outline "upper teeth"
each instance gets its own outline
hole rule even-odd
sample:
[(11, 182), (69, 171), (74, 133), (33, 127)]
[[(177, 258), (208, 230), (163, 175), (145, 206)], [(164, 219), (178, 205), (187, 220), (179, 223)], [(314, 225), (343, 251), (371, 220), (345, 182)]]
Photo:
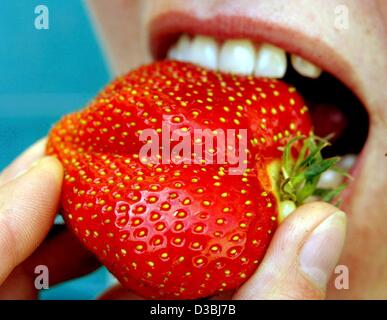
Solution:
[(255, 68), (255, 75), (257, 76), (275, 78), (281, 78), (285, 75), (287, 67), (287, 59), (285, 51), (279, 48), (269, 44), (262, 44), (257, 51), (257, 56)]
[[(285, 75), (287, 68), (287, 61), (286, 52), (282, 49), (270, 44), (265, 43), (258, 45), (247, 39), (237, 39), (227, 40), (222, 43), (217, 42), (214, 38), (206, 36), (198, 35), (190, 39), (186, 34), (182, 34), (176, 44), (171, 47), (168, 52), (167, 58), (194, 63), (210, 69), (246, 75), (253, 75), (261, 77), (276, 78), (281, 78)], [(322, 70), (310, 62), (298, 56), (292, 55), (291, 59), (294, 69), (302, 75), (307, 77), (316, 78), (321, 74)]]
[(177, 43), (169, 50), (168, 55), (169, 58), (181, 61), (185, 61), (189, 62), (190, 60), (191, 42), (188, 36), (186, 35), (182, 35), (179, 39)]
[(228, 40), (224, 42), (220, 51), (219, 62), (219, 70), (226, 72), (230, 72), (248, 75), (254, 71), (255, 55), (255, 49), (253, 44), (248, 40)]
[(316, 79), (317, 78), (321, 75), (322, 71), (321, 69), (305, 59), (296, 55), (292, 54), (291, 57), (291, 62), (294, 69), (303, 76)]
[(214, 38), (202, 36), (198, 36), (193, 39), (191, 46), (190, 59), (191, 63), (192, 62), (211, 69), (218, 69), (218, 54), (219, 48)]

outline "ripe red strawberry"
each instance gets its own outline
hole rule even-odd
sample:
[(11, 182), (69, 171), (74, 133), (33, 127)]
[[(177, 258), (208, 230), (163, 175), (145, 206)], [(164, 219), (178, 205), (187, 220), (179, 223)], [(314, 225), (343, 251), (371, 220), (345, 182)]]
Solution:
[[(142, 67), (114, 81), (84, 110), (64, 117), (53, 129), (49, 138), (48, 153), (57, 155), (65, 167), (65, 178), (62, 197), (62, 212), (67, 224), (84, 243), (121, 282), (127, 288), (148, 298), (179, 299), (204, 297), (239, 287), (254, 271), (262, 259), (277, 225), (278, 205), (278, 183), (270, 174), (271, 165), (280, 162), (283, 152), (278, 149), (298, 134), (308, 135), (311, 130), (311, 123), (302, 98), (290, 87), (280, 81), (222, 74), (208, 71), (190, 64), (168, 61), (163, 61)], [(231, 164), (143, 164), (139, 158), (139, 150), (144, 144), (138, 137), (144, 129), (152, 128), (160, 132), (163, 121), (167, 121), (172, 129), (179, 129), (192, 137), (194, 128), (215, 130), (248, 129), (248, 166), (243, 175), (230, 175)]]

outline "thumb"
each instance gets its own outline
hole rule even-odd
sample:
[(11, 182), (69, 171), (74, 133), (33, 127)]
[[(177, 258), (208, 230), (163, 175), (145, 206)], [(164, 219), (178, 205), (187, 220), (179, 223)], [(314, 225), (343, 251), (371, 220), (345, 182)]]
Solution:
[(43, 138), (38, 141), (34, 144), (16, 159), (6, 168), (4, 170), (0, 175), (0, 186), (5, 184), (16, 178), (26, 172), (30, 166), (44, 156), (45, 152), (46, 145), (47, 139)]
[(278, 228), (262, 263), (256, 272), (234, 295), (234, 299), (324, 299), (327, 283), (340, 257), (344, 242), (346, 229), (346, 215), (333, 206), (319, 201), (301, 206), (288, 217)]
[(47, 234), (55, 216), (60, 195), (63, 174), (61, 165), (58, 160), (52, 157), (46, 157), (41, 160), (28, 171), (0, 188), (0, 285), (14, 268), (28, 257), (39, 245)]

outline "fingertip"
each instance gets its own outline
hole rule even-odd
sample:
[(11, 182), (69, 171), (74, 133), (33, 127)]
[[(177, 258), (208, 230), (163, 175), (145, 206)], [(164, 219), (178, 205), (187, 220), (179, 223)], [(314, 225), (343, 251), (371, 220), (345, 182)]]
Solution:
[(18, 158), (20, 160), (27, 163), (35, 160), (43, 156), (44, 156), (47, 142), (47, 137), (43, 137), (30, 146), (27, 150), (22, 153)]
[(329, 216), (312, 231), (304, 242), (299, 253), (299, 265), (302, 272), (318, 287), (325, 290), (329, 278), (335, 266), (338, 262), (340, 256), (344, 245), (346, 230), (346, 215), (341, 211), (337, 211)]
[(54, 178), (60, 182), (63, 178), (63, 167), (61, 163), (56, 156), (45, 156), (37, 162), (37, 164), (32, 168), (42, 171), (46, 172), (48, 175)]
[[(346, 215), (336, 207), (328, 203), (319, 201), (321, 202), (313, 202), (305, 204), (297, 208), (293, 213), (288, 216), (278, 228), (274, 236), (268, 252), (282, 258), (284, 256), (289, 260), (292, 254), (295, 257), (298, 253), (302, 244), (306, 241), (307, 237), (321, 224), (326, 220), (333, 215), (338, 214), (345, 227), (346, 223)], [(285, 249), (288, 254), (283, 254)]]
[(51, 192), (51, 194), (57, 192), (61, 189), (63, 178), (63, 166), (56, 157), (52, 156), (45, 156), (32, 164), (28, 170), (14, 180), (14, 183), (20, 183), (28, 185), (31, 185), (31, 187), (38, 187), (38, 189), (45, 188)]
[(5, 184), (15, 179), (29, 170), (33, 164), (37, 162), (44, 156), (47, 142), (47, 138), (42, 138), (36, 142), (25, 151), (19, 156), (7, 167), (1, 172), (0, 179), (0, 186)]
[(284, 219), (280, 224), (278, 229), (276, 233), (277, 236), (286, 230), (291, 229), (295, 227), (303, 226), (308, 227), (308, 229), (312, 228), (318, 225), (322, 221), (335, 212), (339, 211), (339, 209), (331, 204), (324, 202), (320, 201), (316, 201), (305, 204), (299, 207)]
[(5, 262), (3, 266), (0, 265), (0, 281), (19, 263), (28, 257), (41, 243), (48, 232), (54, 220), (57, 210), (59, 202), (63, 176), (63, 171), (62, 166), (56, 158), (48, 156), (41, 159), (26, 172), (2, 186), (0, 190), (0, 202), (2, 205), (0, 208), (0, 223), (2, 228), (0, 228), (0, 258)]
[(302, 210), (303, 211), (313, 212), (317, 211), (326, 213), (330, 213), (334, 212), (338, 210), (335, 206), (329, 203), (321, 201), (315, 201), (311, 202), (304, 204), (297, 209), (298, 211)]
[(325, 295), (326, 284), (332, 271), (340, 256), (345, 238), (346, 228), (346, 215), (336, 207), (324, 202), (312, 202), (298, 208), (284, 220), (277, 230), (262, 263), (254, 274), (242, 287), (234, 297), (242, 299), (322, 299)]

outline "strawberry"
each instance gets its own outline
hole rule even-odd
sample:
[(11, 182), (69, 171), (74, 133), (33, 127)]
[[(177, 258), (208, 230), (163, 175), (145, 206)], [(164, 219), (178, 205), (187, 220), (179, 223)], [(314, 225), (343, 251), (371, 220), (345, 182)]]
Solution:
[[(313, 193), (315, 182), (313, 174), (306, 175), (309, 166), (294, 161), (302, 144), (299, 137), (309, 135), (312, 129), (311, 122), (303, 100), (293, 88), (280, 81), (230, 75), (212, 72), (190, 64), (172, 61), (161, 61), (135, 70), (109, 84), (84, 110), (64, 117), (50, 132), (47, 154), (56, 155), (64, 165), (65, 175), (61, 203), (61, 211), (67, 224), (79, 238), (121, 282), (127, 288), (147, 298), (158, 299), (192, 299), (210, 296), (225, 290), (233, 290), (248, 279), (261, 261), (277, 226), (279, 201), (283, 200), (296, 202), (301, 189), (300, 175), (309, 187), (301, 198)], [(246, 158), (247, 166), (240, 175), (230, 173), (233, 166), (229, 163), (186, 163), (187, 157), (175, 157), (181, 161), (166, 163), (142, 160), (139, 151), (146, 143), (139, 138), (146, 129), (154, 129), (159, 135), (166, 124), (173, 130), (178, 130), (192, 138), (196, 129), (208, 129), (203, 139), (229, 129), (247, 129)], [(310, 152), (310, 148), (321, 149), (309, 139), (309, 152), (301, 151), (302, 157), (315, 157), (317, 152)], [(180, 141), (168, 138), (172, 150)], [(293, 180), (289, 172), (296, 172), (299, 180)], [(220, 148), (218, 142), (214, 148), (219, 152), (228, 153)], [(312, 164), (321, 159), (313, 158)]]

